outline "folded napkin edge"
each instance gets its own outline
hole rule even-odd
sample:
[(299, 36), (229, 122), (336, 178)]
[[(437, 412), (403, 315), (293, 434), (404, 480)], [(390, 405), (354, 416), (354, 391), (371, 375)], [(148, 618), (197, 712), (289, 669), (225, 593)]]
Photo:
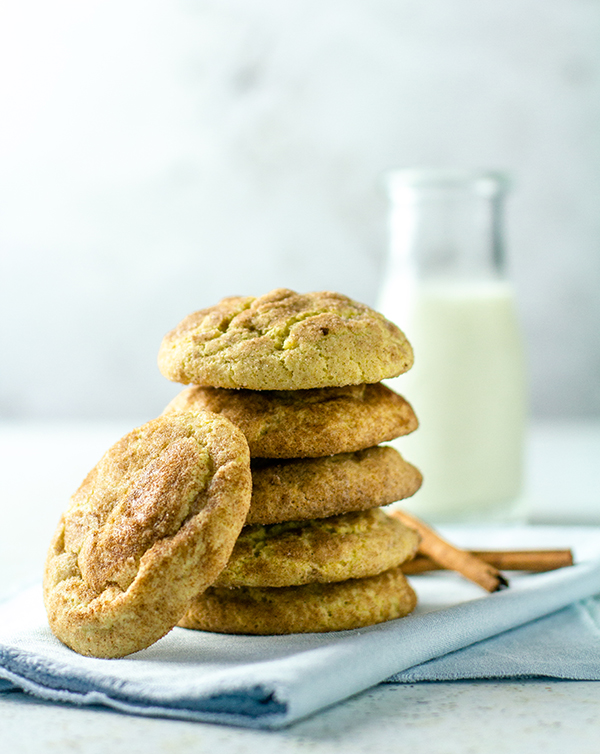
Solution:
[[(169, 705), (136, 703), (96, 689), (91, 689), (79, 692), (70, 689), (50, 687), (21, 674), (8, 670), (0, 665), (0, 679), (8, 681), (16, 688), (44, 701), (74, 704), (78, 706), (104, 706), (123, 712), (145, 716), (228, 724), (244, 727), (269, 728), (278, 728), (289, 724), (288, 715), (290, 705), (277, 699), (277, 691), (257, 686), (256, 690), (265, 698), (254, 705), (248, 704), (247, 688), (243, 693), (222, 693), (202, 698), (200, 704), (196, 701), (196, 708), (179, 705), (173, 705), (172, 700)], [(231, 711), (234, 704), (236, 711)]]

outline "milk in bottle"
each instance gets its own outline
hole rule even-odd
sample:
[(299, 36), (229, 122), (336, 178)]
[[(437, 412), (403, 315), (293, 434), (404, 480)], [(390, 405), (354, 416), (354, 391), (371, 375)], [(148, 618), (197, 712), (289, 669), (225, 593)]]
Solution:
[(523, 351), (513, 289), (505, 274), (501, 232), (501, 204), (507, 181), (495, 173), (462, 173), (442, 171), (399, 171), (391, 174), (391, 253), (379, 300), (379, 309), (404, 330), (415, 350), (415, 365), (410, 371), (390, 382), (390, 386), (410, 401), (420, 421), (419, 430), (393, 443), (406, 458), (420, 468), (425, 478), (421, 490), (409, 501), (402, 501), (402, 506), (431, 522), (521, 520), (520, 498), (526, 405)]

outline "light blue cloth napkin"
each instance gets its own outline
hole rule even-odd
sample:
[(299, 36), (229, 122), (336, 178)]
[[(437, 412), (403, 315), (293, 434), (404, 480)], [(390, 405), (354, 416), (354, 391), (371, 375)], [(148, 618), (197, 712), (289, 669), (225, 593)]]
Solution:
[(422, 681), (540, 677), (576, 680), (600, 680), (600, 600), (596, 597), (581, 601), (555, 613), (475, 644), (393, 675), (386, 681), (392, 683), (411, 683)]
[[(419, 612), (407, 618), (356, 631), (276, 637), (229, 636), (176, 629), (147, 650), (115, 661), (80, 657), (57, 641), (48, 630), (39, 587), (32, 588), (0, 605), (0, 676), (6, 688), (20, 688), (46, 699), (81, 704), (100, 704), (136, 714), (218, 722), (252, 727), (279, 728), (386, 680), (394, 682), (525, 676), (540, 676), (600, 680), (600, 605), (593, 596), (600, 592), (600, 561), (588, 555), (600, 552), (600, 530), (585, 530), (587, 554), (578, 565), (547, 574), (516, 576), (507, 590), (487, 596), (452, 573), (413, 578), (420, 600)], [(521, 530), (526, 542), (517, 546), (573, 546), (573, 532), (556, 542), (541, 541)], [(480, 532), (471, 532), (480, 547), (505, 546), (495, 531), (495, 545)], [(507, 533), (513, 544), (517, 539), (514, 528)], [(453, 532), (455, 542), (461, 533)]]

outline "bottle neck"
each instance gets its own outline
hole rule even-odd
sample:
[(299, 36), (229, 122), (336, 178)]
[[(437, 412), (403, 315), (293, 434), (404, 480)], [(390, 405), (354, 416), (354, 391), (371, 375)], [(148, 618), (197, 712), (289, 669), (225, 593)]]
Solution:
[(506, 179), (495, 174), (450, 174), (437, 171), (401, 171), (391, 175), (390, 188), (392, 204), (391, 219), (391, 266), (395, 275), (404, 274), (421, 281), (481, 281), (504, 278), (505, 274), (505, 254), (503, 234), (503, 204), (506, 188)]

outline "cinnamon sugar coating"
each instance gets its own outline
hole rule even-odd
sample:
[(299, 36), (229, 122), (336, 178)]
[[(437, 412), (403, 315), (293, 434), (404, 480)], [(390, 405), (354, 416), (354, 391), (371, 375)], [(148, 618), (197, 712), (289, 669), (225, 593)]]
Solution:
[(328, 291), (304, 294), (281, 288), (259, 297), (228, 297), (216, 305), (190, 314), (164, 338), (159, 353), (159, 366), (162, 373), (172, 381), (215, 387), (260, 390), (295, 390), (372, 383), (396, 376), (409, 369), (414, 361), (411, 346), (399, 328), (373, 309), (338, 293)]
[(293, 391), (274, 391), (232, 390), (195, 386), (184, 389), (168, 405), (164, 413), (171, 411), (205, 409), (224, 415), (240, 428), (246, 436), (252, 457), (285, 458), (318, 457), (361, 450), (412, 432), (418, 427), (418, 421), (411, 406), (404, 398), (380, 383), (364, 384), (350, 386)]
[(421, 485), (422, 477), (418, 469), (405, 461), (394, 448), (382, 446), (356, 452), (325, 457), (288, 460), (255, 459), (252, 463), (253, 491), (247, 524), (265, 524), (325, 517), (387, 505), (413, 495)]
[(213, 582), (226, 564), (247, 515), (252, 490), (248, 446), (241, 432), (225, 418), (208, 412), (190, 412), (160, 417), (130, 432), (115, 444), (91, 471), (73, 497), (69, 508), (62, 516), (48, 552), (44, 581), (44, 598), (51, 630), (62, 642), (81, 654), (99, 657), (120, 657), (147, 647), (169, 631), (186, 611), (190, 600)]
[(325, 518), (283, 523), (267, 526), (257, 525), (244, 527), (239, 537), (226, 567), (213, 586), (240, 587), (283, 587), (315, 582), (326, 583), (371, 576), (400, 565), (415, 556), (420, 538), (417, 533), (378, 508), (366, 511), (351, 513)]
[(371, 577), (324, 584), (318, 583), (287, 587), (241, 588), (211, 587), (195, 600), (179, 625), (186, 628), (232, 634), (250, 634), (259, 635), (322, 632), (358, 628), (405, 616), (413, 610), (416, 604), (416, 595), (398, 567)]

